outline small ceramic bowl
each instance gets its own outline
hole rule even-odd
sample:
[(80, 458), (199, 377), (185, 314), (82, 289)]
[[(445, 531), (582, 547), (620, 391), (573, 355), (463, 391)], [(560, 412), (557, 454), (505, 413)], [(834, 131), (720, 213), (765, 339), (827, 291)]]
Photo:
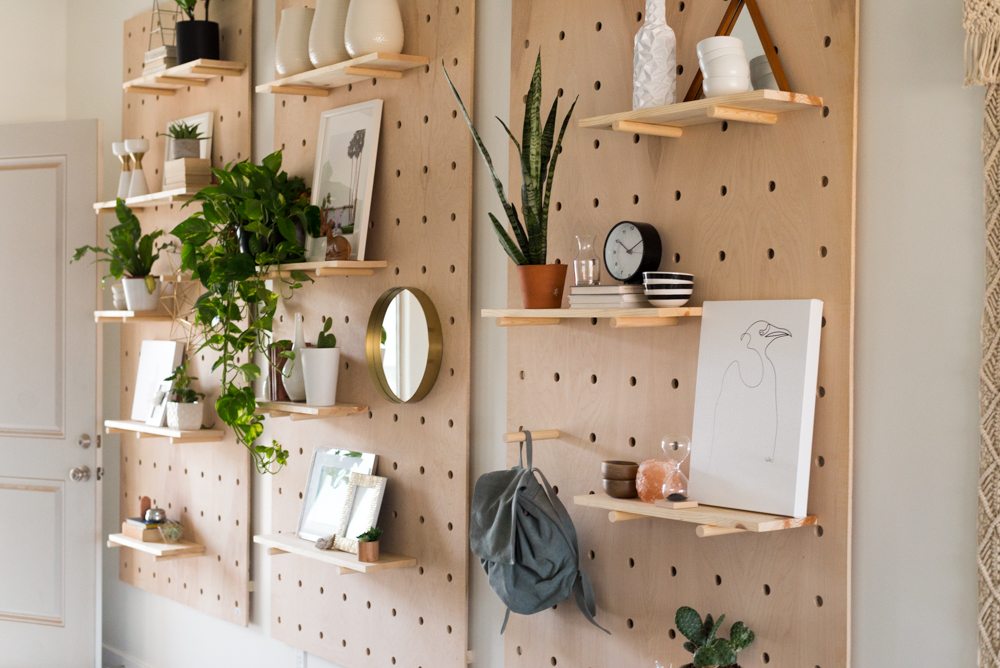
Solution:
[(750, 75), (750, 69), (747, 61), (744, 55), (740, 54), (731, 54), (717, 57), (711, 60), (703, 62), (700, 66), (705, 76), (710, 78), (717, 77), (745, 77)]
[(650, 304), (657, 307), (669, 308), (673, 308), (685, 306), (691, 298), (693, 291), (691, 288), (678, 289), (652, 289), (648, 287), (645, 290), (645, 294)]
[(714, 51), (721, 49), (732, 49), (737, 48), (744, 50), (743, 41), (737, 37), (727, 36), (713, 36), (699, 41), (696, 46), (696, 52), (700, 58)]
[(654, 272), (644, 272), (643, 274), (644, 280), (657, 279), (668, 279), (692, 281), (694, 280), (694, 275), (689, 273), (675, 272), (663, 272), (658, 271)]
[(608, 495), (614, 498), (626, 499), (635, 498), (638, 496), (635, 480), (608, 480), (606, 479), (602, 481), (602, 488)]
[(637, 462), (615, 460), (603, 461), (601, 467), (602, 476), (605, 480), (620, 481), (634, 481), (637, 474), (639, 466)]
[(752, 90), (750, 76), (741, 76), (739, 77), (705, 77), (703, 84), (703, 89), (706, 97), (717, 97), (748, 92)]

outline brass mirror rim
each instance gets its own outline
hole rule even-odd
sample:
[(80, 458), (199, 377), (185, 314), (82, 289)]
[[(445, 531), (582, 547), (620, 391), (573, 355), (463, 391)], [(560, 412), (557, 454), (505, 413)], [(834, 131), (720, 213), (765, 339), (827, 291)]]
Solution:
[[(434, 385), (439, 374), (443, 356), (443, 332), (437, 311), (430, 297), (420, 289), (408, 287), (396, 287), (388, 290), (379, 297), (372, 310), (366, 332), (366, 356), (371, 376), (376, 386), (386, 398), (394, 403), (410, 403), (419, 401), (426, 397)], [(428, 356), (421, 382), (413, 396), (405, 400), (398, 396), (392, 389), (384, 372), (381, 345), (382, 324), (389, 307), (395, 298), (404, 292), (410, 292), (422, 307), (428, 330)]]

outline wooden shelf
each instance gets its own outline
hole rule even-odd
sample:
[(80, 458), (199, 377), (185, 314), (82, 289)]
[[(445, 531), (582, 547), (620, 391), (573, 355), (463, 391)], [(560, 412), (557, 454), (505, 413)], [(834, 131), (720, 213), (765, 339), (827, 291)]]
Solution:
[(368, 410), (367, 406), (347, 404), (339, 404), (327, 407), (311, 406), (306, 404), (291, 402), (258, 402), (258, 412), (267, 414), (274, 418), (281, 417), (289, 417), (293, 420), (302, 420), (338, 417), (346, 417), (360, 414)]
[(176, 444), (221, 441), (226, 432), (221, 429), (204, 429), (192, 431), (183, 431), (171, 429), (164, 427), (153, 427), (137, 421), (113, 420), (106, 420), (104, 424), (106, 433), (137, 433), (140, 438), (149, 437), (168, 438), (171, 444)]
[(109, 310), (105, 311), (94, 311), (95, 323), (137, 323), (170, 322), (174, 319), (170, 314), (159, 312), (140, 312), (128, 311)]
[(682, 318), (702, 316), (702, 307), (659, 308), (651, 307), (644, 308), (600, 308), (596, 309), (580, 308), (538, 309), (483, 309), (481, 315), (485, 318), (495, 318), (499, 327), (558, 325), (565, 319), (610, 319), (613, 328), (657, 327), (678, 325)]
[(154, 556), (156, 561), (200, 556), (204, 554), (206, 547), (184, 540), (174, 544), (146, 542), (131, 538), (123, 534), (110, 534), (107, 540), (107, 548), (123, 547)]
[(771, 90), (757, 90), (728, 96), (709, 98), (663, 106), (582, 119), (579, 123), (580, 128), (596, 129), (664, 137), (682, 137), (684, 127), (724, 121), (769, 125), (776, 124), (781, 113), (823, 108), (823, 98), (801, 94)]
[(199, 59), (173, 67), (159, 73), (147, 75), (125, 82), (122, 87), (126, 92), (143, 94), (164, 95), (173, 95), (178, 91), (190, 86), (195, 87), (206, 86), (211, 79), (227, 75), (240, 75), (247, 66), (239, 62), (205, 59)]
[(323, 262), (308, 262), (282, 265), (267, 274), (267, 278), (289, 278), (292, 272), (303, 272), (314, 278), (318, 278), (342, 276), (371, 276), (378, 270), (385, 269), (388, 265), (387, 261), (327, 261)]
[(373, 53), (350, 60), (297, 74), (256, 86), (256, 92), (261, 93), (318, 96), (328, 96), (333, 89), (376, 78), (401, 79), (405, 71), (428, 65), (429, 61), (428, 57), (401, 54)]
[(762, 533), (815, 525), (818, 521), (815, 516), (797, 518), (702, 505), (690, 508), (672, 508), (645, 502), (635, 499), (616, 499), (603, 494), (575, 495), (573, 499), (576, 505), (609, 511), (609, 521), (616, 522), (637, 519), (653, 518), (673, 520), (699, 525), (696, 532), (701, 538), (740, 532)]
[(360, 562), (356, 555), (340, 551), (330, 550), (318, 550), (313, 542), (302, 539), (292, 534), (254, 535), (253, 542), (268, 548), (268, 553), (272, 555), (287, 553), (309, 558), (326, 564), (338, 567), (340, 574), (362, 573), (366, 574), (385, 570), (414, 567), (417, 562), (416, 558), (385, 553), (381, 553), (379, 561), (371, 563)]
[[(197, 193), (198, 189), (182, 188), (152, 193), (145, 195), (125, 199), (126, 205), (133, 209), (140, 208), (149, 208), (157, 206), (172, 204), (176, 202), (186, 202)], [(98, 202), (93, 205), (95, 212), (112, 211), (116, 209), (116, 200)]]

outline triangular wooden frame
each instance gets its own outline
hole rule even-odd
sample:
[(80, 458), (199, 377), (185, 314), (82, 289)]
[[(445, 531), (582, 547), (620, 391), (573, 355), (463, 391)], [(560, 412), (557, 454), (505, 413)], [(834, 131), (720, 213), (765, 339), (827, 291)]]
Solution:
[[(770, 35), (758, 4), (756, 0), (730, 0), (730, 1), (715, 36), (730, 36), (745, 4), (749, 13), (780, 90), (786, 92), (791, 92), (790, 87), (777, 50)], [(702, 95), (703, 74), (699, 68), (685, 97), (685, 102), (696, 100)]]

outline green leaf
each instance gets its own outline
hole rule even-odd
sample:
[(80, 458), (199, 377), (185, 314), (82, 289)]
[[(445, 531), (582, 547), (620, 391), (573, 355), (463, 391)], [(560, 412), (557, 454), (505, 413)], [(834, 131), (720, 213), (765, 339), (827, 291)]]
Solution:
[(525, 265), (530, 263), (522, 252), (509, 236), (494, 214), (489, 213), (495, 232), (504, 250), (515, 264), (520, 265)]
[(747, 627), (742, 621), (735, 622), (730, 630), (730, 643), (733, 647), (735, 651), (739, 652), (749, 646), (755, 640), (755, 633)]
[[(545, 188), (540, 209), (541, 213), (541, 225), (543, 229), (547, 230), (548, 217), (551, 198), (552, 189), (557, 163), (562, 150), (562, 144), (565, 134), (579, 98), (577, 97), (572, 104), (562, 123), (558, 138), (553, 148), (551, 159), (548, 165), (548, 173), (546, 179)], [(544, 251), (547, 256), (547, 236)]]
[(265, 157), (262, 161), (262, 165), (266, 170), (272, 174), (277, 174), (281, 168), (282, 162), (282, 151), (277, 151)]
[(699, 646), (704, 644), (706, 638), (701, 617), (693, 608), (686, 606), (682, 606), (676, 611), (675, 618), (675, 624), (677, 628), (685, 638)]
[(544, 251), (546, 230), (539, 227), (541, 220), (540, 209), (542, 128), (540, 114), (542, 87), (542, 72), (541, 55), (539, 51), (526, 100), (521, 143), (522, 149), (521, 161), (522, 181), (522, 213), (524, 217), (529, 241), (529, 249), (526, 254), (533, 264), (544, 263), (544, 252), (541, 262), (538, 261), (539, 253)]
[(706, 619), (706, 624), (709, 628), (706, 637), (706, 644), (711, 643), (717, 636), (718, 632), (724, 622), (726, 615), (722, 614), (715, 623), (711, 623), (712, 616), (710, 614)]

